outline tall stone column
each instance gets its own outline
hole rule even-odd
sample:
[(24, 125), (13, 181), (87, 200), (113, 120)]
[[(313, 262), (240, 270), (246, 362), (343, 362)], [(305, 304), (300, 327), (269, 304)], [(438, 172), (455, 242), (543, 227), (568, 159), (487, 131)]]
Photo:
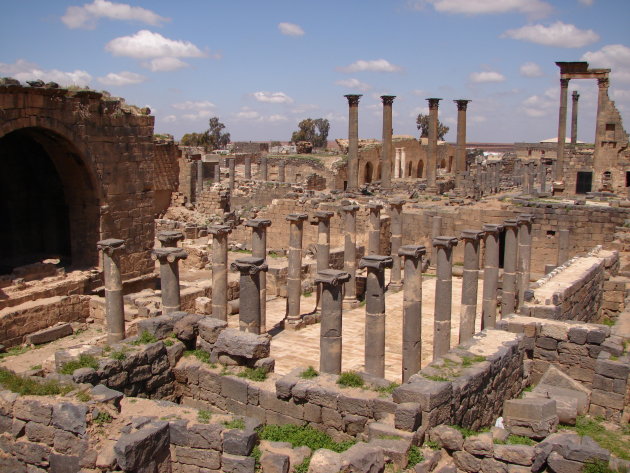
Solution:
[(158, 261), (160, 265), (160, 281), (162, 305), (162, 313), (165, 315), (182, 310), (181, 309), (179, 275), (178, 261), (181, 259), (186, 259), (188, 255), (186, 251), (180, 248), (174, 247), (166, 247), (164, 248), (157, 248), (152, 251), (152, 259)]
[(427, 184), (430, 189), (436, 189), (437, 157), (438, 124), (438, 111), (440, 98), (428, 98), (427, 100), (429, 104), (429, 121), (427, 158)]
[(399, 248), (397, 252), (397, 256), (404, 259), (403, 317), (402, 342), (402, 380), (404, 384), (409, 378), (421, 369), (422, 332), (421, 328), (422, 300), (422, 258), (426, 253), (425, 247), (418, 245), (406, 245)]
[(506, 219), (503, 224), (505, 231), (504, 260), (504, 265), (502, 287), (501, 314), (502, 318), (510, 314), (514, 313), (517, 307), (516, 301), (517, 285), (517, 280), (516, 276), (517, 268), (518, 244), (518, 228), (517, 219)]
[(578, 106), (579, 94), (575, 89), (572, 93), (572, 105), (571, 128), (571, 144), (574, 145), (577, 143), (577, 138), (578, 116)]
[(399, 178), (401, 177), (400, 172), (400, 166), (401, 154), (402, 148), (395, 148), (394, 172), (394, 178)]
[(517, 276), (517, 299), (519, 310), (524, 304), (524, 299), (525, 291), (529, 290), (530, 279), (531, 257), (531, 246), (532, 238), (531, 234), (533, 218), (532, 214), (522, 214), (517, 217), (518, 229), (518, 253)]
[(231, 268), (240, 273), (239, 286), (239, 327), (241, 331), (257, 334), (261, 333), (260, 279), (259, 274), (268, 270), (264, 258), (260, 258), (252, 256), (238, 259), (231, 264)]
[(380, 254), (379, 248), (380, 246), (380, 233), (381, 229), (380, 212), (383, 207), (379, 202), (370, 202), (366, 205), (369, 210), (369, 220), (368, 243), (368, 254), (373, 255)]
[[(442, 229), (442, 217), (437, 215), (432, 218), (432, 228), (431, 237), (433, 240), (441, 235)], [(431, 267), (435, 267), (437, 263), (437, 247), (434, 245), (432, 245), (432, 253), (430, 263)]]
[(286, 181), (285, 162), (282, 160), (278, 162), (278, 182), (284, 183)]
[(609, 80), (607, 77), (598, 78), (598, 98), (596, 116), (595, 146), (595, 153), (601, 148), (602, 141), (605, 131), (605, 123), (604, 110), (606, 101), (608, 97)]
[(433, 358), (434, 360), (442, 356), (448, 352), (450, 348), (451, 328), (452, 298), (452, 248), (458, 244), (457, 238), (449, 236), (440, 236), (433, 239), (433, 246), (437, 248), (436, 288), (435, 292)]
[(392, 165), (391, 161), (392, 141), (393, 128), (392, 121), (392, 107), (395, 96), (387, 95), (383, 95), (381, 98), (383, 105), (383, 127), (382, 131), (383, 139), (380, 157), (381, 167), (381, 184), (383, 188), (387, 189), (391, 187), (391, 169)]
[(356, 213), (359, 208), (357, 204), (349, 204), (342, 207), (344, 219), (344, 271), (350, 275), (350, 279), (345, 283), (344, 290), (344, 303), (348, 304), (352, 304), (356, 303)]
[(312, 224), (317, 224), (318, 230), (316, 261), (317, 273), (329, 269), (330, 247), (330, 220), (335, 213), (331, 211), (316, 211), (314, 214)]
[(475, 328), (477, 308), (478, 282), (479, 270), (479, 252), (480, 242), (483, 232), (478, 230), (463, 230), (460, 238), (464, 243), (464, 260), (460, 314), (459, 343), (465, 342), (473, 336), (475, 332)]
[(318, 272), (315, 278), (315, 282), (321, 284), (322, 302), (322, 310), (320, 326), (320, 371), (326, 373), (337, 374), (341, 374), (342, 358), (342, 290), (343, 284), (349, 280), (350, 275), (342, 271), (326, 269)]
[(349, 138), (348, 158), (347, 173), (348, 173), (347, 190), (351, 192), (358, 190), (358, 109), (359, 101), (362, 95), (354, 95), (345, 95), (348, 101), (349, 107), (349, 130), (348, 134)]
[(203, 166), (203, 162), (204, 161), (200, 160), (196, 162), (197, 166), (196, 165), (197, 173), (196, 194), (198, 197), (203, 190), (203, 180), (204, 176), (203, 173), (204, 169)]
[(167, 231), (161, 231), (157, 233), (157, 240), (161, 243), (161, 247), (177, 247), (178, 241), (184, 240), (184, 234), (180, 231), (171, 231), (165, 230)]
[(554, 169), (554, 181), (562, 180), (564, 169), (564, 152), (566, 136), (567, 103), (567, 99), (569, 79), (560, 79), (560, 96), (559, 119), (558, 131), (557, 152), (557, 157)]
[(570, 231), (569, 229), (560, 229), (558, 235), (558, 247), (557, 262), (557, 266), (561, 265), (568, 261), (570, 257), (569, 251)]
[(406, 177), (406, 152), (405, 148), (401, 148), (400, 169), (400, 175), (401, 179)]
[(467, 105), (472, 100), (464, 99), (453, 100), (456, 103), (458, 112), (457, 119), (457, 141), (455, 154), (456, 172), (456, 186), (459, 190), (463, 184), (463, 174), (466, 170), (466, 129), (467, 125), (466, 120)]
[(244, 175), (245, 179), (250, 180), (251, 180), (252, 176), (251, 171), (251, 157), (247, 155), (244, 159)]
[(262, 181), (267, 181), (268, 179), (268, 161), (266, 156), (261, 156), (260, 159), (259, 179)]
[(122, 280), (120, 272), (120, 252), (125, 249), (125, 244), (124, 240), (116, 239), (104, 239), (97, 242), (97, 248), (103, 252), (103, 274), (105, 290), (105, 305), (107, 328), (107, 340), (108, 344), (119, 342), (125, 338), (125, 324), (124, 313), (123, 290)]
[[(245, 226), (252, 227), (252, 257), (267, 259), (266, 237), (267, 229), (271, 224), (271, 220), (263, 219), (250, 219), (245, 222)], [(266, 301), (267, 297), (266, 282), (266, 271), (258, 271), (260, 294), (260, 310), (261, 314), (260, 321), (260, 327), (261, 333), (266, 332)]]
[(235, 187), (235, 158), (230, 158), (232, 159), (228, 159), (229, 175), (229, 187), (230, 191), (233, 191)]
[(302, 248), (303, 226), (303, 221), (309, 217), (305, 214), (289, 214), (285, 219), (290, 222), (287, 286), (287, 315), (285, 328), (295, 329), (300, 321), (301, 279)]
[(207, 232), (213, 236), (212, 247), (212, 317), (222, 320), (227, 320), (227, 299), (228, 281), (227, 272), (228, 250), (228, 235), (231, 231), (231, 227), (224, 225), (210, 225)]
[(481, 329), (494, 328), (496, 324), (497, 299), (499, 266), (499, 236), (502, 229), (502, 225), (488, 224), (483, 224), (485, 248), (482, 312)]
[(393, 199), (389, 201), (390, 209), (390, 214), (391, 220), (390, 224), (391, 232), (391, 254), (393, 261), (392, 268), (390, 274), (390, 283), (389, 288), (393, 291), (398, 291), (402, 287), (401, 278), (401, 258), (398, 251), (402, 244), (402, 208), (406, 201), (402, 199)]
[(368, 374), (382, 378), (385, 376), (385, 318), (384, 269), (392, 266), (392, 258), (388, 256), (374, 255), (369, 255), (362, 258), (359, 263), (359, 269), (367, 268), (366, 288), (365, 292), (366, 306), (365, 339), (365, 370)]

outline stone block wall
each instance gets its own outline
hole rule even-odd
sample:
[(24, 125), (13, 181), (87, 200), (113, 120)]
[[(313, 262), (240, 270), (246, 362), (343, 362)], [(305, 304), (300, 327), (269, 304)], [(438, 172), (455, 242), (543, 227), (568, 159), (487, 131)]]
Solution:
[(179, 164), (181, 152), (175, 143), (171, 140), (155, 139), (154, 181), (155, 214), (163, 214), (167, 209), (170, 204), (171, 194), (179, 189)]

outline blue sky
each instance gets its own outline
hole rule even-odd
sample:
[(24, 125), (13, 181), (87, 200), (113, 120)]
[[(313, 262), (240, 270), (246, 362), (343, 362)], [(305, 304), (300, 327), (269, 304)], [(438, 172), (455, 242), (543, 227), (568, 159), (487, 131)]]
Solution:
[[(382, 110), (379, 95), (394, 94), (394, 134), (416, 134), (415, 115), (427, 111), (426, 97), (442, 97), (440, 119), (452, 128), (446, 139), (455, 140), (456, 99), (471, 99), (468, 109), (468, 141), (537, 141), (557, 135), (559, 74), (555, 61), (589, 60), (592, 67), (612, 67), (611, 94), (628, 125), (630, 118), (630, 0), (363, 0), (173, 1), (45, 0), (5, 2), (0, 20), (0, 76), (13, 76), (23, 81), (38, 78), (69, 84), (83, 84), (125, 98), (128, 103), (151, 107), (156, 118), (156, 131), (176, 135), (206, 129), (209, 116), (219, 116), (235, 140), (288, 140), (302, 118), (326, 117), (331, 121), (330, 139), (347, 137), (347, 104), (344, 93), (364, 93), (359, 110), (360, 137), (381, 138)], [(579, 140), (593, 141), (597, 88), (595, 81), (571, 81), (570, 88), (580, 91)]]

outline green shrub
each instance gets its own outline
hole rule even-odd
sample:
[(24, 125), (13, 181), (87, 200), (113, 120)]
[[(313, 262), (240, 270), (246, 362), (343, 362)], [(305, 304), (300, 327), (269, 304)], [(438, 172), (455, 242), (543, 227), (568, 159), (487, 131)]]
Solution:
[(416, 445), (412, 445), (409, 450), (408, 455), (408, 460), (407, 469), (411, 469), (417, 464), (423, 461), (424, 457), (420, 449)]
[(242, 371), (237, 374), (237, 376), (259, 382), (267, 379), (267, 373), (262, 367), (254, 368), (247, 367)]
[(614, 470), (610, 469), (607, 462), (600, 459), (591, 459), (586, 462), (582, 470), (583, 473), (614, 473)]
[(239, 429), (241, 430), (245, 428), (245, 423), (243, 419), (238, 418), (228, 421), (224, 421), (223, 424), (227, 429)]
[(337, 380), (337, 384), (343, 387), (361, 387), (364, 385), (364, 381), (362, 377), (357, 373), (353, 371), (348, 371), (346, 372), (342, 372), (339, 376)]
[(75, 370), (82, 368), (88, 367), (94, 369), (98, 369), (98, 360), (94, 356), (85, 354), (81, 354), (78, 359), (67, 362), (63, 364), (59, 373), (69, 375), (73, 374)]
[(110, 414), (104, 411), (100, 411), (97, 416), (93, 419), (93, 423), (100, 425), (104, 425), (103, 424), (112, 422), (113, 418)]
[(10, 391), (23, 395), (33, 395), (37, 396), (56, 395), (64, 395), (73, 390), (72, 386), (62, 384), (55, 380), (41, 381), (18, 375), (4, 368), (0, 368), (0, 385)]
[(194, 356), (200, 361), (204, 363), (209, 364), (214, 368), (216, 365), (210, 361), (210, 354), (206, 351), (200, 349), (197, 349), (193, 350), (189, 350), (184, 352), (184, 356), (188, 357), (189, 356)]
[(513, 435), (511, 433), (505, 441), (501, 441), (500, 439), (494, 439), (493, 443), (497, 444), (520, 445), (524, 445), (533, 446), (538, 443), (528, 437)]
[(209, 423), (210, 420), (212, 416), (211, 412), (207, 410), (199, 410), (198, 412), (197, 419), (199, 423), (203, 423), (205, 424)]
[(146, 330), (144, 330), (140, 336), (130, 344), (138, 346), (137, 345), (153, 343), (157, 342), (158, 340), (157, 338)]
[(400, 386), (400, 384), (393, 382), (388, 385), (389, 386), (379, 387), (375, 388), (374, 390), (382, 394), (391, 394), (396, 388)]
[(91, 400), (91, 396), (87, 392), (83, 392), (83, 391), (76, 394), (76, 398), (81, 402), (87, 402)]
[(440, 448), (439, 444), (437, 442), (433, 441), (425, 441), (423, 445), (425, 447), (429, 448), (433, 450), (439, 450)]
[(36, 364), (38, 365), (34, 365), (30, 367), (30, 370), (40, 370), (42, 369), (42, 365), (40, 364)]
[(109, 357), (116, 360), (121, 361), (125, 359), (126, 357), (126, 353), (124, 350), (120, 350), (118, 351), (114, 351), (110, 353)]
[(307, 379), (311, 379), (316, 377), (319, 376), (319, 372), (315, 370), (312, 366), (309, 366), (308, 368), (303, 371), (300, 375), (300, 378)]
[(467, 367), (471, 366), (475, 363), (477, 363), (485, 361), (485, 356), (476, 355), (472, 357), (466, 356), (462, 356), (462, 366)]
[(292, 447), (307, 446), (313, 451), (321, 448), (325, 448), (339, 453), (346, 450), (356, 443), (356, 441), (334, 442), (330, 436), (309, 426), (299, 426), (290, 424), (282, 425), (276, 425), (270, 424), (264, 426), (259, 433), (259, 439), (277, 442), (287, 442), (291, 443)]

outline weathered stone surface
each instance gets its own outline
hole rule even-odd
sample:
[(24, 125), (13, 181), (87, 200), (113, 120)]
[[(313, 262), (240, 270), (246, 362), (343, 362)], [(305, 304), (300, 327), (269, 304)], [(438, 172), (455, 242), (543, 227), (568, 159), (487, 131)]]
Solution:
[(328, 473), (341, 471), (342, 465), (342, 459), (341, 454), (325, 449), (319, 449), (314, 452), (309, 465), (308, 473)]
[(58, 325), (52, 326), (30, 334), (26, 336), (25, 343), (31, 345), (36, 345), (50, 342), (72, 334), (73, 330), (70, 323), (63, 323)]
[(170, 435), (170, 443), (176, 445), (194, 448), (221, 450), (222, 446), (222, 429), (221, 425), (213, 423), (207, 424), (190, 424), (184, 420), (177, 420), (169, 423)]
[(552, 451), (549, 455), (547, 459), (547, 463), (550, 470), (555, 473), (578, 473), (582, 471), (584, 465), (582, 463), (565, 459), (558, 452)]
[(83, 404), (75, 404), (64, 402), (63, 403), (55, 404), (53, 408), (52, 423), (55, 427), (81, 435), (85, 434), (86, 428), (86, 423), (87, 407)]
[(464, 439), (462, 433), (455, 429), (445, 425), (440, 425), (430, 430), (429, 434), (430, 440), (438, 443), (442, 447), (448, 450), (452, 451), (463, 450)]
[(577, 381), (554, 366), (550, 366), (543, 375), (538, 384), (540, 386), (551, 386), (566, 389), (577, 391), (584, 393), (587, 397), (590, 396), (590, 390), (581, 383)]
[(174, 312), (167, 315), (163, 315), (146, 319), (140, 320), (137, 325), (138, 334), (140, 334), (146, 331), (157, 338), (162, 339), (168, 337), (174, 330), (174, 326), (177, 321), (188, 315), (186, 312)]
[(118, 465), (124, 470), (131, 471), (136, 470), (150, 463), (156, 452), (160, 452), (169, 449), (169, 424), (166, 422), (154, 422), (141, 429), (126, 435), (122, 435), (116, 443), (114, 449)]
[(225, 430), (223, 434), (223, 451), (229, 454), (245, 456), (250, 455), (252, 450), (254, 447), (258, 438), (256, 432), (252, 430), (230, 429), (232, 430)]
[[(556, 393), (556, 389), (561, 392), (562, 388), (554, 388), (544, 389), (545, 387), (540, 388), (540, 390), (538, 385), (533, 391), (524, 393), (524, 398), (541, 398), (546, 399), (551, 398), (556, 401), (556, 408), (560, 423), (570, 425), (574, 425), (578, 414), (578, 401), (577, 396), (565, 395)], [(576, 391), (571, 391), (572, 393), (583, 394)]]
[(18, 441), (13, 444), (12, 453), (19, 461), (38, 466), (45, 466), (49, 459), (50, 453), (50, 448), (42, 444), (25, 441)]
[(474, 455), (491, 457), (493, 454), (493, 438), (492, 434), (488, 432), (489, 433), (483, 433), (476, 435), (470, 436), (465, 439), (463, 446), (464, 450)]
[(527, 466), (532, 465), (534, 458), (534, 447), (525, 445), (494, 445), (494, 458), (500, 460), (510, 463)]
[(79, 456), (62, 455), (51, 453), (49, 461), (50, 464), (48, 472), (53, 473), (78, 473), (81, 469), (80, 460)]
[(196, 314), (189, 314), (180, 319), (174, 324), (173, 328), (173, 332), (178, 339), (186, 343), (190, 343), (194, 341), (197, 336), (198, 332), (198, 323), (204, 316)]
[(46, 445), (52, 446), (54, 437), (55, 430), (53, 426), (48, 426), (35, 422), (27, 422), (25, 428), (25, 433), (28, 439), (34, 442), (38, 442), (48, 444)]
[(91, 389), (90, 393), (94, 401), (99, 402), (106, 403), (110, 403), (118, 407), (120, 406), (120, 400), (124, 397), (123, 393), (109, 388), (101, 384), (100, 384)]
[(507, 473), (507, 466), (505, 463), (498, 461), (493, 458), (483, 458), (481, 461), (481, 472), (486, 473)]
[(412, 432), (417, 429), (421, 422), (421, 413), (419, 404), (415, 403), (400, 403), (397, 407), (395, 414), (395, 427), (398, 429)]
[(342, 464), (341, 470), (356, 473), (379, 473), (383, 471), (385, 463), (385, 459), (382, 449), (363, 443), (358, 443), (341, 454)]
[(424, 448), (420, 450), (423, 454), (424, 460), (420, 462), (415, 465), (414, 470), (417, 473), (428, 473), (434, 470), (436, 466), (442, 457), (442, 454), (440, 450), (433, 450), (428, 448)]
[(88, 449), (88, 444), (87, 440), (81, 439), (69, 432), (64, 431), (56, 428), (54, 436), (54, 449), (61, 453), (80, 456), (85, 456)]
[(410, 447), (410, 442), (405, 440), (385, 439), (378, 439), (370, 441), (370, 445), (376, 446), (382, 449), (385, 456), (385, 460), (393, 463), (395, 467), (400, 470), (404, 469), (407, 465), (408, 461), (407, 455)]
[(450, 398), (452, 394), (452, 383), (448, 382), (437, 382), (426, 379), (421, 382), (406, 383), (394, 390), (392, 394), (393, 399), (395, 403), (414, 402), (419, 403), (420, 407), (422, 411), (430, 411), (447, 402)]
[(80, 368), (74, 371), (72, 375), (74, 382), (78, 384), (83, 384), (85, 383), (94, 384), (98, 383), (99, 379), (95, 369), (88, 367)]
[(224, 330), (218, 335), (213, 351), (216, 355), (227, 354), (233, 356), (238, 356), (250, 359), (257, 359), (269, 357), (270, 351), (270, 336), (266, 334), (262, 335), (258, 335), (229, 328)]
[(219, 452), (211, 450), (198, 449), (180, 446), (175, 446), (173, 450), (174, 452), (174, 457), (175, 461), (184, 464), (186, 468), (192, 469), (194, 466), (216, 470), (220, 468), (221, 456)]
[(15, 401), (13, 408), (13, 415), (17, 418), (23, 420), (38, 422), (45, 425), (49, 425), (52, 417), (52, 406), (45, 404), (39, 400), (20, 398)]
[(457, 451), (453, 453), (453, 459), (458, 468), (461, 470), (473, 473), (480, 471), (481, 467), (481, 460), (478, 458), (465, 451)]
[(289, 469), (289, 456), (287, 455), (276, 453), (264, 452), (261, 457), (260, 462), (262, 469), (263, 473), (288, 473)]
[(255, 469), (255, 461), (253, 457), (232, 455), (224, 453), (221, 459), (221, 470), (225, 473), (254, 473)]
[(223, 330), (227, 328), (227, 322), (211, 317), (205, 317), (197, 322), (199, 337), (211, 344), (215, 344), (219, 335)]

